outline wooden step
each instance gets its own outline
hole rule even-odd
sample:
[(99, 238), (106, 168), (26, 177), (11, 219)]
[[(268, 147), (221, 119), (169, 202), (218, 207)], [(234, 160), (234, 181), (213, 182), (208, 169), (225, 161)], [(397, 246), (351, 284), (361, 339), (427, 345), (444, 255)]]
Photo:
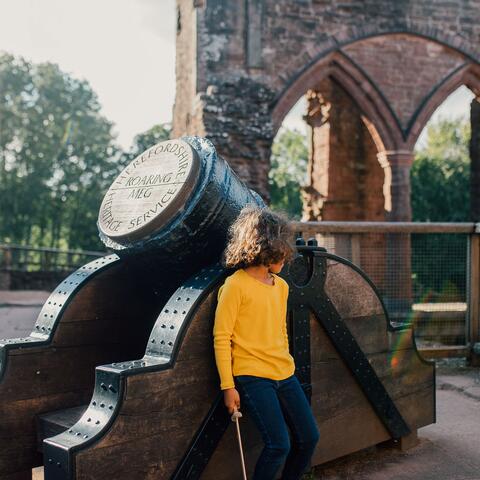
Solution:
[(37, 442), (38, 440), (37, 449), (41, 452), (43, 448), (43, 440), (56, 435), (68, 429), (76, 423), (87, 409), (88, 405), (83, 405), (75, 407), (49, 412), (36, 416), (37, 432)]
[(441, 346), (433, 346), (429, 347), (427, 346), (419, 347), (418, 350), (421, 356), (425, 358), (454, 358), (469, 357), (470, 353), (470, 347), (463, 345), (443, 345)]

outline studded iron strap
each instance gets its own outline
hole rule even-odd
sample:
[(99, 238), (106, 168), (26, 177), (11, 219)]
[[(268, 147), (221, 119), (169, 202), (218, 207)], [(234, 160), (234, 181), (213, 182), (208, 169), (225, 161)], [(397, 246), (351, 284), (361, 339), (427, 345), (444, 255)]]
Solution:
[(223, 435), (231, 422), (231, 418), (224, 404), (224, 399), (223, 392), (220, 391), (211, 408), (194, 437), (183, 458), (173, 475), (171, 476), (171, 480), (195, 479), (199, 478), (215, 450)]
[(68, 305), (74, 296), (91, 278), (108, 269), (118, 262), (119, 258), (115, 253), (92, 261), (78, 269), (61, 282), (50, 295), (41, 310), (36, 320), (33, 330), (28, 337), (0, 339), (0, 381), (6, 370), (9, 352), (16, 349), (33, 348), (43, 346), (48, 346), (51, 342), (63, 314), (66, 310)]
[[(224, 405), (223, 392), (220, 392), (198, 430), (185, 455), (174, 474), (172, 475), (171, 480), (181, 480), (185, 479), (192, 480), (199, 478), (214, 452), (224, 433), (231, 422), (230, 416)], [(302, 387), (310, 402), (311, 395), (310, 366), (310, 339), (308, 310), (304, 309), (296, 309), (289, 311), (290, 318), (289, 325), (290, 352), (295, 360), (296, 370), (295, 374), (300, 381)]]
[(295, 306), (290, 302), (291, 307), (289, 309), (290, 319), (289, 324), (290, 332), (289, 336), (290, 344), (290, 352), (295, 360), (295, 374), (299, 381), (310, 403), (312, 392), (311, 380), (310, 339), (310, 332), (309, 313), (308, 309), (299, 306)]
[(344, 259), (328, 253), (318, 247), (311, 249), (312, 274), (311, 279), (303, 288), (292, 290), (293, 302), (299, 304), (301, 308), (307, 308), (313, 312), (316, 318), (325, 330), (334, 346), (350, 370), (380, 419), (393, 438), (399, 438), (410, 433), (410, 429), (400, 413), (371, 365), (352, 334), (325, 292), (324, 287), (327, 271), (327, 259), (331, 258), (346, 264), (363, 276), (375, 290), (375, 287), (364, 273), (354, 265)]
[[(310, 333), (310, 311), (314, 312), (316, 318), (326, 331), (333, 344), (350, 369), (368, 399), (393, 438), (398, 438), (409, 433), (410, 429), (404, 420), (351, 333), (324, 291), (324, 287), (327, 271), (326, 264), (328, 257), (346, 263), (363, 276), (374, 287), (362, 271), (342, 258), (326, 253), (325, 249), (312, 245), (297, 246), (300, 255), (297, 259), (296, 265), (291, 268), (290, 275), (285, 278), (290, 286), (290, 291), (288, 308), (290, 351), (295, 360), (296, 369), (295, 374), (299, 380), (307, 397), (311, 401), (312, 388), (311, 382)], [(192, 480), (199, 478), (230, 422), (230, 418), (223, 404), (223, 395), (219, 394), (203, 422), (171, 480), (185, 479)]]
[[(231, 422), (230, 416), (224, 405), (223, 392), (220, 392), (196, 433), (182, 460), (171, 478), (173, 480), (192, 480), (200, 478), (203, 471), (214, 452), (224, 433)], [(295, 360), (296, 374), (306, 395), (310, 402), (312, 392), (310, 375), (310, 336), (309, 313), (307, 309), (289, 301), (288, 310), (288, 334), (290, 345), (290, 352)]]
[[(44, 471), (46, 480), (70, 480), (75, 478), (75, 463), (76, 453), (87, 448), (93, 443), (99, 441), (108, 431), (121, 409), (125, 391), (126, 377), (172, 368), (181, 346), (183, 337), (198, 306), (214, 287), (226, 277), (226, 271), (217, 263), (209, 267), (203, 268), (177, 289), (160, 313), (154, 326), (143, 358), (131, 361), (119, 362), (98, 366), (95, 370), (95, 386), (91, 401), (81, 418), (69, 429), (43, 441)], [(200, 436), (199, 447), (196, 459), (201, 459), (199, 466), (201, 472), (208, 461), (204, 453), (210, 449), (212, 454), (218, 442), (212, 448), (208, 431), (213, 431), (212, 439), (221, 434), (222, 422), (225, 430), (228, 425), (221, 416), (226, 414), (223, 403), (216, 401), (217, 414), (208, 414), (205, 423), (207, 427)], [(188, 464), (186, 472), (190, 469), (190, 475), (195, 475), (195, 469)]]
[[(148, 371), (155, 371), (172, 368), (190, 319), (203, 297), (225, 279), (226, 273), (218, 263), (201, 270), (198, 275), (192, 277), (175, 292), (160, 314), (150, 337), (144, 357), (138, 360), (110, 364), (97, 367), (95, 389), (89, 406), (79, 421), (69, 430), (44, 441), (45, 477), (50, 480), (73, 479), (75, 470), (75, 452), (100, 439), (108, 430), (121, 407), (126, 377)], [(315, 245), (305, 246), (299, 245), (297, 260), (285, 278), (290, 286), (288, 310), (290, 350), (295, 359), (297, 375), (309, 400), (312, 392), (310, 373), (310, 345), (309, 316), (311, 310), (326, 331), (340, 355), (347, 364), (379, 416), (394, 438), (402, 436), (410, 431), (353, 337), (324, 292), (323, 288), (326, 275), (326, 260), (330, 258), (347, 264), (363, 275), (370, 284), (375, 287), (360, 270), (342, 258), (329, 254)], [(199, 478), (231, 421), (223, 402), (223, 394), (219, 392), (172, 477), (174, 480)]]

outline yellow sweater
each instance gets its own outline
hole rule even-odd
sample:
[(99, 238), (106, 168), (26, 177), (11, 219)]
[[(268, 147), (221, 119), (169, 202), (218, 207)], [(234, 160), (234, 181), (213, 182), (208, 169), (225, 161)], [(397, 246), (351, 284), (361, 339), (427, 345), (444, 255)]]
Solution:
[(292, 375), (295, 370), (294, 360), (289, 351), (286, 323), (287, 301), (289, 290), (288, 282), (274, 273), (274, 285), (268, 285), (250, 275), (243, 269), (238, 269), (228, 277), (218, 291), (213, 334), (216, 365), (219, 373), (221, 390), (235, 387), (233, 375), (253, 375), (278, 380), (284, 379)]

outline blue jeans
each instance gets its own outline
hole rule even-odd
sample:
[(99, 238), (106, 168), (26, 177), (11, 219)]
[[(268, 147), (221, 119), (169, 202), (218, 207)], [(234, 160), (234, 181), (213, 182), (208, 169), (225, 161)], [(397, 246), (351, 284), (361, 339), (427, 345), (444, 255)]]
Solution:
[[(277, 472), (285, 461), (285, 465), (282, 473), (281, 480), (299, 480), (308, 466), (319, 438), (319, 430), (306, 396), (295, 374), (280, 381), (249, 375), (240, 375), (234, 377), (236, 386), (240, 396), (240, 411), (244, 406), (246, 412), (250, 416), (260, 432), (265, 445), (256, 464), (252, 480), (274, 480)], [(292, 439), (290, 440), (287, 424), (290, 429)]]

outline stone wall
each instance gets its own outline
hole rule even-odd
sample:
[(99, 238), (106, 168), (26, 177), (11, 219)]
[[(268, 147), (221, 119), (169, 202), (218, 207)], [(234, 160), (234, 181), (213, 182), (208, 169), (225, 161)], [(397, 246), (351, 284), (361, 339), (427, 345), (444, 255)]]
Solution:
[(408, 172), (413, 156), (409, 157), (418, 136), (436, 107), (460, 85), (464, 84), (480, 93), (480, 76), (478, 62), (480, 55), (480, 0), (407, 2), (401, 1), (249, 0), (177, 0), (179, 16), (177, 39), (177, 92), (174, 112), (173, 135), (197, 133), (211, 138), (220, 152), (241, 176), (268, 201), (268, 175), (271, 146), (275, 133), (284, 117), (301, 96), (328, 76), (340, 83), (356, 104), (375, 145), (382, 168), (375, 175), (383, 176), (383, 191), (390, 201), (389, 220), (409, 218), (409, 199)]

